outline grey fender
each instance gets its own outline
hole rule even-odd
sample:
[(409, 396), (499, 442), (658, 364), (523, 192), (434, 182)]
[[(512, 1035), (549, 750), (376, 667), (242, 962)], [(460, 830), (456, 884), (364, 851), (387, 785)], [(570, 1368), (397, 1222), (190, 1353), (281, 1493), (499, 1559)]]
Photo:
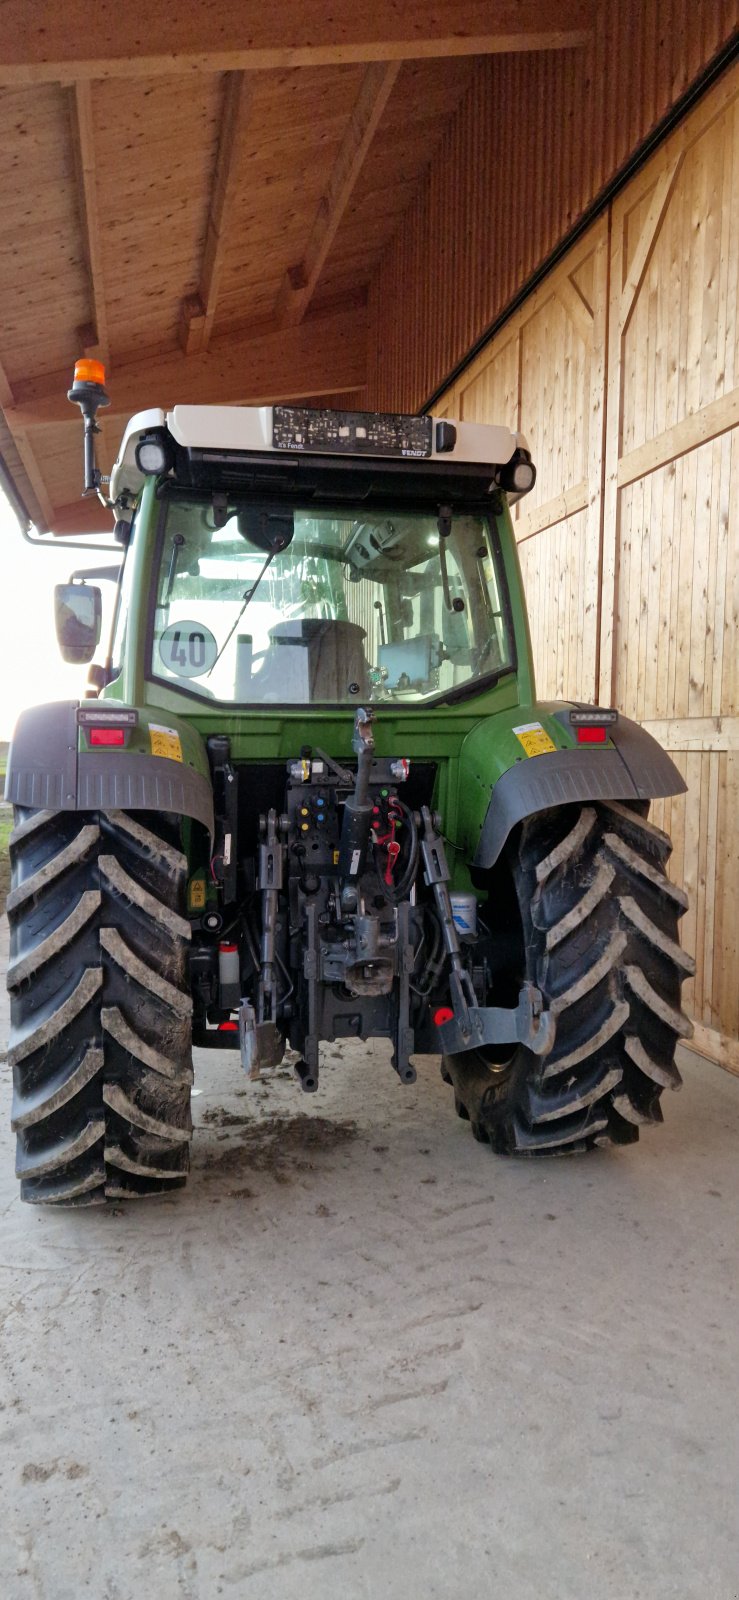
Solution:
[(685, 792), (687, 786), (676, 766), (651, 735), (630, 719), (621, 716), (611, 732), (614, 749), (595, 746), (559, 750), (530, 758), (505, 772), (494, 786), (474, 857), (474, 866), (486, 870), (494, 865), (513, 827), (525, 818), (546, 809), (588, 800), (642, 801)]
[(78, 732), (76, 717), (78, 700), (36, 705), (22, 713), (16, 726), (8, 758), (5, 799), (17, 806), (54, 811), (147, 810), (172, 813), (196, 819), (213, 834), (213, 796), (209, 779), (185, 763), (137, 751), (117, 750), (78, 756)]

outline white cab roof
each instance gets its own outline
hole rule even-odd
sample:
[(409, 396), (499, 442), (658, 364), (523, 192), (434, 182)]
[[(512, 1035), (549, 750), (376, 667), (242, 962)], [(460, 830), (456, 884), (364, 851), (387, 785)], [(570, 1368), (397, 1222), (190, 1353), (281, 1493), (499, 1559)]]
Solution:
[[(136, 463), (135, 450), (142, 435), (165, 427), (177, 443), (191, 449), (252, 453), (283, 453), (273, 442), (273, 422), (275, 409), (284, 412), (285, 408), (179, 405), (169, 412), (153, 409), (136, 414), (127, 425), (111, 476), (111, 498), (116, 502), (123, 493), (136, 498), (145, 478)], [(524, 436), (501, 426), (448, 420), (457, 433), (453, 448), (440, 452), (436, 449), (437, 431), (435, 423), (443, 419), (431, 418), (431, 452), (425, 459), (443, 462), (463, 461), (498, 467), (508, 462), (517, 448), (528, 449)], [(348, 454), (325, 446), (311, 445), (301, 447), (306, 454)], [(354, 456), (358, 460), (381, 457), (385, 452), (380, 448)], [(387, 455), (397, 457), (398, 452), (387, 450)], [(422, 454), (408, 450), (407, 455)]]

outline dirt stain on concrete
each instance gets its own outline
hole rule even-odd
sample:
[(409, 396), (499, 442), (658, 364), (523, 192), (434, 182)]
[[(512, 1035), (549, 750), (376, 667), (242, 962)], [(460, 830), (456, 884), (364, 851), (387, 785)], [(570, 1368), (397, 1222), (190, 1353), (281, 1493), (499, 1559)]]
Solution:
[(311, 1169), (314, 1163), (338, 1147), (355, 1139), (359, 1135), (356, 1121), (301, 1114), (291, 1117), (275, 1115), (264, 1118), (238, 1117), (219, 1108), (210, 1108), (203, 1118), (210, 1130), (225, 1125), (239, 1130), (224, 1148), (214, 1148), (210, 1141), (195, 1146), (193, 1169), (199, 1172), (204, 1183), (215, 1182), (222, 1178), (255, 1172), (269, 1173), (278, 1183), (290, 1182), (290, 1171)]
[(21, 1480), (24, 1484), (35, 1483), (45, 1483), (52, 1477), (59, 1473), (69, 1480), (74, 1481), (88, 1475), (89, 1469), (78, 1461), (61, 1461), (56, 1459), (50, 1462), (44, 1463), (27, 1462), (23, 1467), (21, 1473)]

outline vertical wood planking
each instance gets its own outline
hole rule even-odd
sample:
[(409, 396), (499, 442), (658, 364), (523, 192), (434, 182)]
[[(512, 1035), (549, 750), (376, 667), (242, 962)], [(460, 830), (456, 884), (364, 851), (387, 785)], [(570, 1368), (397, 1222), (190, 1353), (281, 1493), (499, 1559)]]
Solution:
[[(739, 431), (734, 424), (736, 303), (739, 296), (739, 187), (736, 154), (739, 73), (734, 69), (693, 113), (612, 207), (612, 229), (607, 439), (607, 494), (603, 511), (608, 595), (604, 590), (601, 695), (606, 687), (610, 644), (614, 666), (613, 695), (626, 712), (640, 719), (658, 719), (689, 788), (660, 807), (674, 839), (673, 871), (691, 896), (682, 936), (696, 958), (696, 974), (686, 996), (697, 1025), (697, 1048), (735, 1070), (739, 1068), (739, 985), (736, 980), (739, 889), (736, 810), (739, 763), (735, 687), (739, 615)], [(656, 218), (647, 264), (628, 310), (629, 284), (637, 278), (646, 235)], [(712, 727), (725, 730), (726, 745), (713, 746)], [(683, 71), (673, 54), (672, 72)]]
[[(514, 516), (529, 613), (538, 687), (541, 696), (599, 698), (656, 727), (688, 784), (688, 793), (654, 803), (652, 815), (673, 837), (672, 873), (691, 895), (682, 938), (696, 958), (696, 976), (687, 987), (687, 1003), (696, 1023), (696, 1049), (739, 1072), (739, 994), (737, 948), (739, 896), (739, 439), (734, 402), (739, 381), (739, 69), (733, 69), (693, 112), (588, 234), (512, 317), (445, 396), (440, 409), (468, 420), (508, 422), (527, 433), (538, 468), (537, 485)], [(663, 5), (641, 63), (645, 85), (678, 70), (668, 45), (666, 62), (656, 60), (666, 13)]]
[(638, 6), (607, 0), (595, 6), (591, 46), (573, 50), (502, 55), (479, 60), (470, 86), (436, 154), (426, 182), (377, 268), (372, 299), (378, 332), (369, 374), (370, 402), (381, 408), (417, 409), (514, 296), (520, 286), (739, 25), (739, 0), (641, 0)]
[(446, 395), (441, 408), (463, 420), (498, 421), (525, 432), (538, 467), (536, 489), (513, 512), (527, 596), (539, 693), (546, 696), (594, 698), (596, 685), (603, 434), (603, 404), (608, 258), (608, 226), (604, 218), (574, 250)]

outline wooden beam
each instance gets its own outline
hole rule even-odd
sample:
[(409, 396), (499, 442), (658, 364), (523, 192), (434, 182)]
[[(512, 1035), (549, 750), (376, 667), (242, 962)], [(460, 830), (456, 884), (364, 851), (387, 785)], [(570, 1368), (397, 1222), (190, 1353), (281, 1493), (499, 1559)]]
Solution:
[[(0, 402), (8, 431), (21, 460), (24, 471), (37, 500), (37, 505), (43, 520), (47, 525), (53, 512), (50, 499), (35, 455), (24, 427), (13, 426), (13, 391), (4, 367), (0, 361)], [(26, 507), (29, 517), (32, 517), (32, 509)]]
[(554, 294), (571, 320), (580, 338), (587, 349), (592, 349), (594, 324), (593, 314), (586, 304), (577, 287), (569, 276), (560, 276), (554, 287)]
[(53, 517), (53, 508), (35, 451), (29, 440), (27, 428), (19, 425), (15, 419), (13, 409), (9, 407), (4, 410), (6, 422), (27, 477), (32, 488), (46, 527), (50, 527)]
[(48, 524), (53, 512), (50, 498), (33, 449), (28, 439), (26, 427), (21, 425), (17, 420), (14, 408), (14, 394), (4, 368), (0, 362), (0, 402), (8, 429), (34, 494), (43, 519)]
[(14, 404), (14, 398), (10, 383), (5, 372), (4, 368), (0, 362), (0, 408), (4, 409)]
[(657, 181), (621, 294), (620, 313), (620, 335), (623, 339), (657, 239), (682, 164), (684, 151), (680, 151), (676, 158), (662, 173)]
[(181, 303), (178, 330), (178, 341), (185, 355), (195, 354), (202, 350), (204, 345), (205, 311), (199, 294), (196, 293), (185, 297)]
[(183, 304), (180, 325), (180, 341), (186, 354), (194, 354), (208, 347), (217, 306), (226, 245), (228, 219), (236, 194), (245, 135), (249, 123), (253, 94), (251, 77), (241, 70), (226, 75), (218, 150), (213, 180), (198, 294), (187, 298)]
[(346, 209), (400, 69), (399, 60), (386, 63), (373, 63), (367, 69), (331, 174), (327, 188), (319, 206), (305, 252), (301, 261), (286, 273), (276, 304), (276, 323), (281, 327), (297, 325), (305, 314)]
[(98, 201), (98, 188), (92, 101), (92, 85), (89, 80), (75, 82), (71, 92), (71, 123), (73, 152), (77, 181), (83, 247), (89, 275), (94, 339), (87, 344), (86, 353), (97, 356), (106, 363), (109, 359), (109, 345), (101, 243), (101, 229)]
[[(259, 404), (357, 390), (366, 384), (366, 311), (356, 308), (309, 319), (297, 329), (257, 333), (239, 340), (219, 339), (208, 352), (189, 356), (179, 352), (116, 368), (115, 379), (110, 388), (111, 406), (105, 417), (126, 417), (148, 407), (170, 407), (178, 403), (207, 404)], [(7, 412), (9, 427), (32, 429), (69, 420), (70, 407), (66, 398), (70, 375), (65, 372), (17, 386), (15, 407)]]
[(589, 499), (589, 487), (587, 481), (582, 481), (528, 512), (522, 507), (515, 531), (518, 544), (541, 532), (582, 511), (587, 507)]
[(423, 0), (339, 0), (327, 7), (310, 0), (280, 0), (270, 5), (261, 0), (221, 0), (216, 9), (210, 0), (189, 0), (186, 6), (157, 5), (148, 0), (127, 0), (126, 5), (89, 5), (87, 0), (65, 0), (64, 6), (41, 5), (29, 8), (28, 0), (3, 0), (0, 48), (0, 83), (16, 85), (63, 80), (188, 74), (194, 71), (268, 70), (347, 63), (475, 55), (527, 50), (572, 48), (588, 42), (593, 23), (593, 0), (437, 0), (433, 6)]
[(719, 716), (649, 719), (640, 721), (640, 726), (650, 733), (665, 750), (690, 753), (697, 752), (739, 752), (739, 716)]
[(739, 1041), (732, 1037), (695, 1021), (692, 1040), (686, 1042), (686, 1048), (704, 1057), (739, 1077)]
[(115, 516), (103, 506), (96, 496), (86, 498), (53, 510), (49, 524), (49, 530), (53, 535), (61, 537), (96, 534), (110, 534)]
[(619, 460), (617, 472), (617, 484), (620, 489), (739, 425), (739, 387), (735, 387), (700, 409), (686, 416), (663, 433), (630, 451)]

